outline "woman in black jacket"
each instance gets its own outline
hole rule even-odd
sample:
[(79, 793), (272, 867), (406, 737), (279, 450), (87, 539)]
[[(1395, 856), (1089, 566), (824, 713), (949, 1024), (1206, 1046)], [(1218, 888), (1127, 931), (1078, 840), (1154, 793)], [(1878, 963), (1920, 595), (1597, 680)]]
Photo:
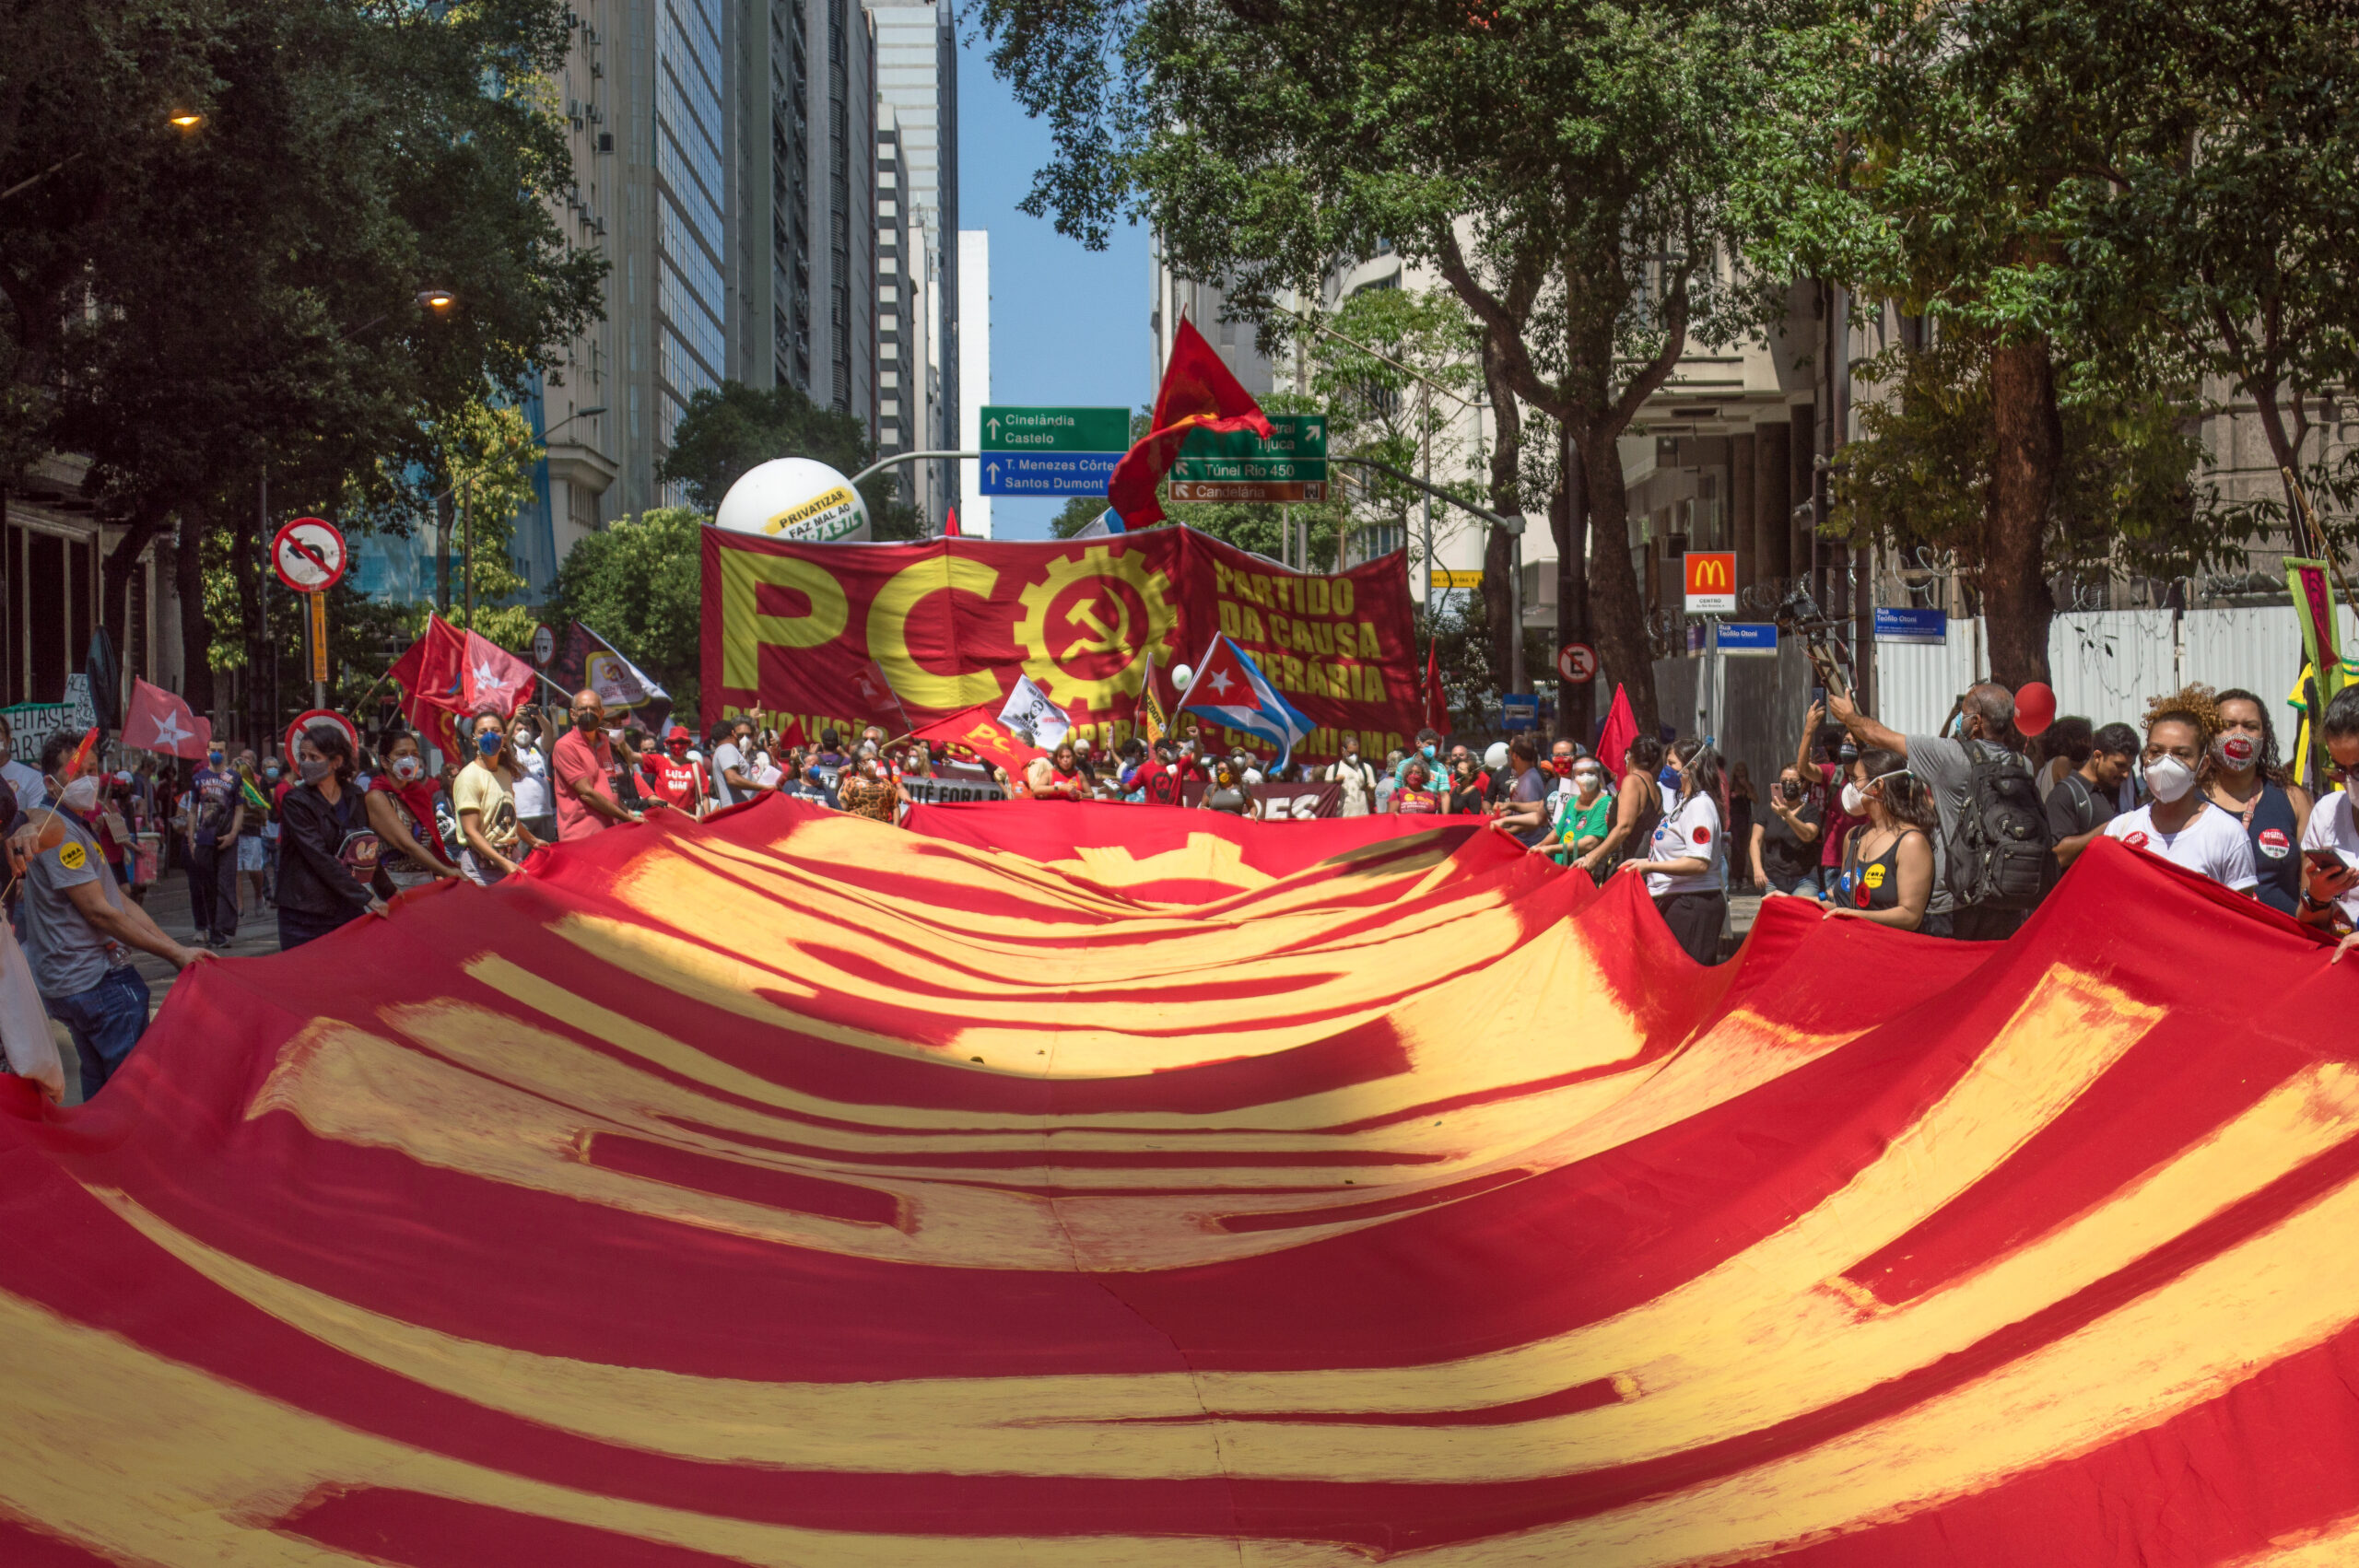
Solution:
[(305, 730), (297, 748), (300, 783), (288, 791), (281, 806), (282, 845), (276, 893), (281, 951), (304, 944), (366, 914), (385, 915), (391, 883), (379, 864), (381, 842), (367, 820), (362, 795), (352, 786), (357, 764), (349, 742), (338, 729), (323, 724)]

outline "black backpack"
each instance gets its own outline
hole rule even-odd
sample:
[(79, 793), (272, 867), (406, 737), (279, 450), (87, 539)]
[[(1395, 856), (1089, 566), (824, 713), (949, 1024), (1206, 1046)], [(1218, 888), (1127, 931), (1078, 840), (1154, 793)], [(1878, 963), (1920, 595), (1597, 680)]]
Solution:
[(1982, 741), (1964, 742), (1969, 770), (1966, 802), (1946, 851), (1949, 887), (1956, 907), (2021, 912), (2035, 907), (2054, 884), (2058, 870), (2048, 824), (2034, 780), (2025, 763), (2016, 755)]

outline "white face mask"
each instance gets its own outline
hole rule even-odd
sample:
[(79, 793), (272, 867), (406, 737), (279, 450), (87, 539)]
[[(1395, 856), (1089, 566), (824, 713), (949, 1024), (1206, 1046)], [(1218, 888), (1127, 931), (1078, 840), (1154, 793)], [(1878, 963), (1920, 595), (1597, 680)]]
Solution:
[(65, 785), (58, 795), (61, 807), (77, 813), (87, 813), (96, 810), (100, 791), (99, 781), (95, 777), (84, 776), (74, 779)]
[[(1846, 781), (1841, 795), (1842, 805), (1847, 814), (1854, 816), (1867, 815), (1867, 797), (1861, 785), (1855, 781)], [(1909, 770), (1902, 767), (1867, 780), (1871, 785), (1885, 778), (1906, 775)]]
[(424, 771), (423, 760), (413, 755), (405, 755), (393, 759), (390, 769), (393, 778), (405, 783), (414, 781), (422, 776)]
[(2144, 774), (2147, 789), (2156, 800), (2166, 803), (2176, 802), (2187, 795), (2196, 783), (2196, 773), (2184, 762), (2175, 756), (2165, 756), (2145, 764)]

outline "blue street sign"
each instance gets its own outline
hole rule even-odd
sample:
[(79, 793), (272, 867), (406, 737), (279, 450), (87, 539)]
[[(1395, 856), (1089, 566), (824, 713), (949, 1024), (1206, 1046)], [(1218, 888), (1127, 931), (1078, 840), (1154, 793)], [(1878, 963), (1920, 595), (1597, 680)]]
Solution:
[(1945, 611), (1938, 608), (1881, 607), (1873, 611), (1873, 637), (1875, 641), (1931, 645), (1945, 645), (1948, 618)]
[(1503, 729), (1509, 731), (1531, 731), (1537, 727), (1540, 699), (1537, 694), (1508, 693), (1502, 696)]
[(987, 451), (980, 460), (983, 496), (1037, 497), (1105, 496), (1113, 469), (1123, 454), (1119, 452)]
[(1717, 628), (1718, 647), (1725, 654), (1776, 655), (1778, 644), (1776, 623), (1739, 623), (1722, 622)]

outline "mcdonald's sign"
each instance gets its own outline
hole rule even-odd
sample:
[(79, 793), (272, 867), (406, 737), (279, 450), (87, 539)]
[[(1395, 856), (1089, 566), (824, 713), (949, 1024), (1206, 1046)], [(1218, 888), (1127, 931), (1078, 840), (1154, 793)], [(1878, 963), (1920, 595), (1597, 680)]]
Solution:
[(1709, 614), (1732, 614), (1737, 608), (1735, 552), (1687, 552), (1684, 556), (1685, 608), (1688, 613)]

